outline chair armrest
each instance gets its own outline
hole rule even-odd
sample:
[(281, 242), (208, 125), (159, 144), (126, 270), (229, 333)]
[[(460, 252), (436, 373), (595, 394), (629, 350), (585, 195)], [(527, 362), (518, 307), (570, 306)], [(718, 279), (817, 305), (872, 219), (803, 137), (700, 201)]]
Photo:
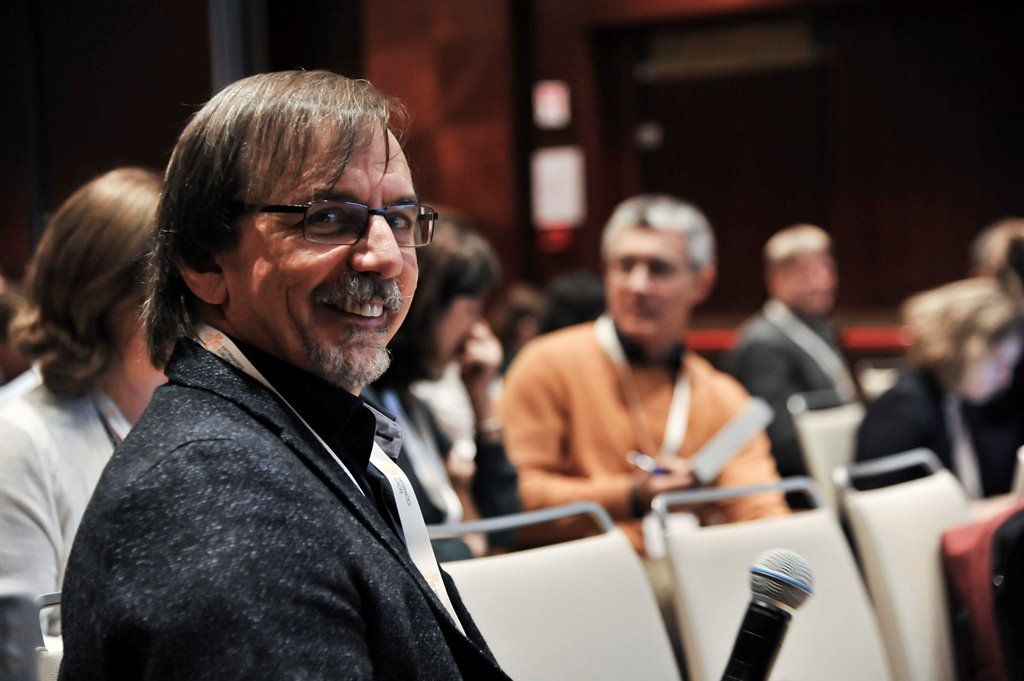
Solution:
[(715, 502), (770, 492), (803, 492), (810, 500), (812, 508), (818, 508), (824, 505), (818, 485), (810, 478), (805, 476), (795, 476), (785, 478), (775, 483), (763, 485), (685, 490), (661, 493), (652, 500), (652, 509), (665, 527), (670, 508), (674, 506), (699, 504)]
[(580, 502), (550, 508), (482, 519), (456, 523), (429, 525), (427, 529), (430, 539), (441, 539), (461, 536), (468, 533), (489, 533), (513, 530), (532, 525), (544, 523), (579, 515), (586, 515), (591, 517), (603, 534), (614, 529), (614, 523), (606, 510), (595, 502)]
[(832, 473), (833, 481), (837, 490), (845, 492), (852, 488), (855, 481), (860, 479), (892, 473), (920, 466), (926, 469), (928, 475), (932, 474), (942, 469), (942, 465), (935, 453), (926, 448), (918, 448), (905, 452), (836, 468)]

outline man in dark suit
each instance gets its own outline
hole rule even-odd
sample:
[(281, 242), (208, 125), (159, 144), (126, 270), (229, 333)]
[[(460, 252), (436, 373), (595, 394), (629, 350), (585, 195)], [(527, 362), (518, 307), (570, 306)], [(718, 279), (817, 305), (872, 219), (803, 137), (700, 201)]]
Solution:
[(766, 284), (771, 297), (762, 310), (743, 325), (737, 346), (724, 359), (724, 368), (741, 382), (749, 392), (768, 401), (776, 416), (767, 431), (781, 476), (806, 475), (806, 469), (792, 418), (787, 410), (787, 402), (793, 394), (824, 391), (833, 394), (836, 404), (855, 399), (856, 392), (851, 375), (842, 357), (837, 331), (829, 319), (835, 300), (837, 277), (831, 239), (826, 232), (813, 225), (795, 225), (777, 232), (765, 245)]
[(394, 422), (366, 406), (357, 394), (388, 366), (386, 345), (406, 315), (417, 281), (416, 247), (429, 243), (435, 212), (419, 204), (403, 152), (388, 127), (395, 105), (367, 83), (324, 72), (286, 72), (253, 76), (226, 88), (193, 117), (175, 147), (159, 212), (146, 321), (152, 357), (165, 365), (169, 381), (110, 460), (87, 510), (70, 556), (63, 597), (65, 679), (393, 679), (504, 678), (449, 578), (438, 571), (409, 482), (390, 458), (401, 445)]

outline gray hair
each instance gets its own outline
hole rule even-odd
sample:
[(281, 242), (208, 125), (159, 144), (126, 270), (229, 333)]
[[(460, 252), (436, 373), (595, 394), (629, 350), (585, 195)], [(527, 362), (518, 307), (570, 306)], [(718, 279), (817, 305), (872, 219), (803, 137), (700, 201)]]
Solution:
[(648, 228), (656, 231), (673, 232), (683, 234), (687, 240), (690, 266), (696, 270), (716, 263), (716, 250), (714, 233), (708, 219), (695, 205), (668, 195), (656, 194), (644, 194), (627, 199), (616, 207), (604, 228), (602, 236), (602, 256), (607, 257), (611, 245), (622, 230), (634, 227)]
[(819, 227), (809, 224), (796, 224), (783, 229), (773, 235), (766, 243), (764, 250), (764, 258), (766, 266), (769, 270), (785, 266), (799, 256), (810, 254), (829, 254), (832, 250), (832, 240), (828, 233)]
[[(149, 265), (148, 292), (144, 314), (151, 360), (159, 366), (166, 362), (177, 339), (191, 334), (196, 319), (193, 296), (179, 272), (181, 265), (204, 272), (214, 267), (214, 256), (235, 249), (239, 236), (237, 225), (239, 203), (298, 203), (311, 198), (316, 189), (330, 188), (342, 176), (351, 157), (366, 150), (375, 135), (405, 121), (403, 105), (376, 90), (370, 83), (323, 71), (287, 71), (251, 76), (226, 87), (193, 116), (176, 143), (166, 174), (166, 183), (158, 212), (154, 249)], [(387, 149), (388, 159), (397, 150)]]

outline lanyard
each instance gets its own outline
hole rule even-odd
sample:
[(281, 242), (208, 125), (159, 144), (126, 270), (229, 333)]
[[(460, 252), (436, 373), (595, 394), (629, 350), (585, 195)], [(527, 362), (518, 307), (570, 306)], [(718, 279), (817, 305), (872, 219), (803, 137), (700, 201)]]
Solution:
[(131, 425), (121, 410), (111, 398), (104, 391), (96, 391), (90, 396), (102, 425), (114, 446), (121, 443), (131, 429)]
[[(631, 416), (637, 438), (642, 449), (651, 456), (655, 450), (653, 439), (647, 427), (639, 394), (628, 362), (611, 319), (606, 315), (602, 315), (595, 323), (595, 331), (598, 343), (617, 369)], [(683, 363), (679, 369), (668, 413), (667, 420), (659, 457), (676, 457), (687, 432), (691, 398), (691, 386)]]
[(802, 321), (783, 303), (775, 299), (770, 299), (763, 307), (763, 316), (806, 353), (830, 379), (841, 399), (848, 402), (856, 398), (856, 391), (852, 378), (843, 360), (829, 344)]
[[(410, 481), (398, 465), (385, 454), (378, 444), (374, 442), (369, 463), (381, 472), (391, 485), (406, 545), (411, 559), (431, 589), (441, 602), (460, 631), (465, 633), (445, 586), (426, 530), (426, 526)], [(258, 381), (277, 396), (300, 421), (351, 480), (357, 490), (362, 491), (351, 472), (329, 446), (288, 402), (251, 363), (228, 336), (208, 325), (201, 323), (196, 328), (195, 337), (202, 347), (242, 372)]]

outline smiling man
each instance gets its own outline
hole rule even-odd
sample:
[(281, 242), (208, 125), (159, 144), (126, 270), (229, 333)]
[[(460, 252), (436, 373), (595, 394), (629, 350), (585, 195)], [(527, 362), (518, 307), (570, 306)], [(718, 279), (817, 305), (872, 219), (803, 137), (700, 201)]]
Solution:
[[(534, 340), (520, 352), (507, 375), (501, 408), (509, 455), (519, 470), (523, 506), (533, 509), (586, 500), (601, 503), (640, 550), (644, 548), (640, 520), (658, 493), (692, 486), (687, 460), (746, 405), (748, 395), (735, 381), (713, 369), (710, 364), (685, 348), (684, 339), (692, 310), (708, 296), (715, 279), (714, 235), (705, 217), (694, 205), (666, 196), (645, 194), (620, 203), (606, 226), (602, 239), (608, 312), (596, 322), (571, 327)], [(728, 463), (714, 484), (722, 487), (769, 483), (778, 480), (765, 436), (761, 433)], [(704, 521), (741, 520), (787, 513), (781, 494), (765, 494), (702, 509)], [(572, 521), (533, 536), (538, 542), (582, 536), (592, 529), (587, 523)], [(645, 453), (661, 468), (655, 473), (640, 470), (630, 462), (633, 453)]]
[(396, 424), (364, 404), (359, 391), (388, 368), (387, 344), (406, 316), (417, 284), (416, 247), (428, 245), (436, 213), (418, 202), (406, 159), (390, 127), (396, 106), (368, 83), (325, 72), (284, 72), (250, 77), (223, 90), (193, 117), (175, 147), (159, 212), (146, 321), (151, 353), (170, 379), (110, 461), (87, 510), (71, 554), (63, 594), (64, 679), (504, 678), (451, 582), (438, 568), (409, 482), (393, 460), (402, 442)]

